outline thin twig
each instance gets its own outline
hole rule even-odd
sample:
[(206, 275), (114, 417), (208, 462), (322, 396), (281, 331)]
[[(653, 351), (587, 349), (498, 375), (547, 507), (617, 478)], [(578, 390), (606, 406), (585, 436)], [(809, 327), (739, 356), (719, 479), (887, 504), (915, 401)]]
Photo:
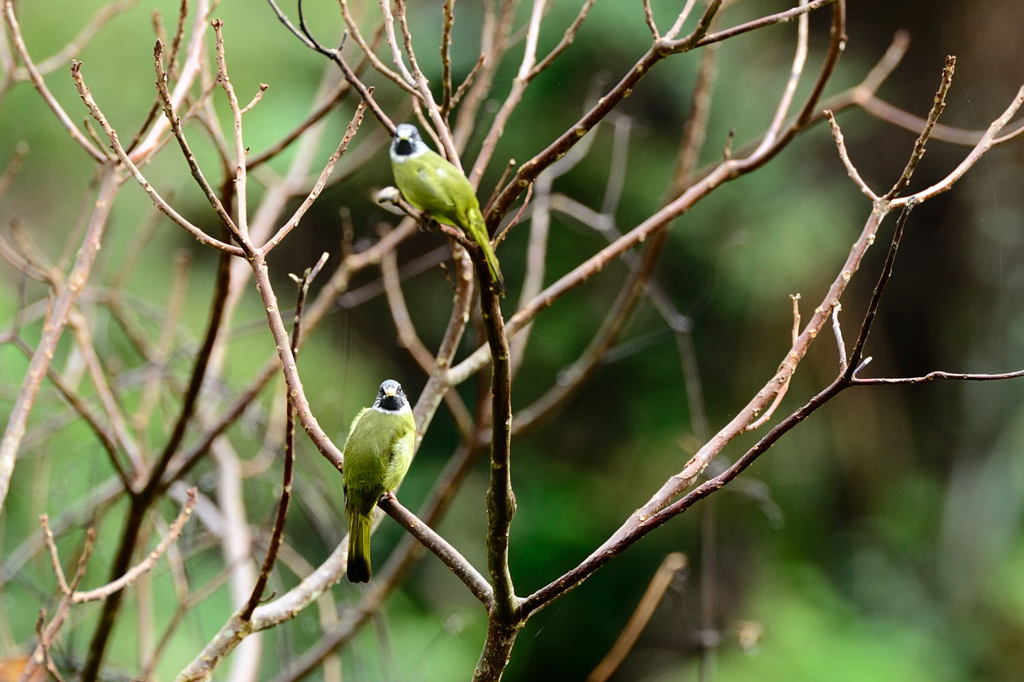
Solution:
[(455, 0), (445, 0), (442, 10), (443, 16), (442, 31), (440, 49), (442, 72), (441, 74), (442, 90), (441, 113), (446, 119), (452, 106), (452, 82), (451, 59), (452, 30), (455, 18), (454, 11)]
[(341, 55), (340, 49), (326, 48), (315, 39), (305, 25), (303, 11), (303, 1), (299, 0), (297, 5), (300, 23), (300, 28), (296, 28), (278, 6), (275, 0), (267, 0), (281, 23), (296, 37), (308, 47), (331, 59), (341, 70), (345, 78), (359, 93), (364, 102), (369, 106), (371, 111), (381, 124), (393, 135), (396, 126), (376, 101), (367, 87), (351, 68)]
[(196, 502), (196, 489), (189, 489), (188, 497), (178, 516), (171, 525), (168, 533), (147, 557), (124, 573), (121, 577), (102, 586), (88, 591), (75, 592), (72, 596), (72, 603), (75, 604), (104, 599), (111, 594), (122, 590), (151, 569), (171, 544), (176, 541), (189, 517)]
[(633, 647), (660, 603), (665, 593), (672, 584), (677, 575), (687, 567), (687, 556), (679, 552), (674, 552), (667, 555), (659, 566), (631, 616), (608, 652), (587, 677), (587, 682), (606, 682), (620, 666)]
[(328, 159), (316, 182), (306, 197), (290, 218), (285, 223), (260, 249), (264, 257), (280, 243), (292, 230), (296, 228), (303, 217), (322, 192), (337, 163), (345, 152), (361, 125), (366, 108), (366, 102), (360, 102), (355, 111), (338, 146)]
[(237, 221), (237, 232), (247, 240), (249, 236), (248, 216), (247, 169), (246, 155), (247, 151), (243, 137), (243, 111), (233, 85), (229, 77), (223, 32), (223, 22), (217, 18), (212, 24), (215, 34), (215, 46), (217, 69), (217, 81), (224, 90), (232, 115), (234, 138), (234, 167), (233, 190), (235, 198)]
[(581, 26), (586, 19), (596, 0), (585, 0), (573, 22), (568, 26), (558, 44), (530, 70), (530, 79), (535, 77), (551, 65), (553, 61), (572, 44)]
[(846, 169), (848, 175), (861, 192), (873, 202), (879, 199), (878, 195), (867, 185), (852, 162), (845, 144), (844, 138), (841, 130), (831, 110), (827, 109), (823, 112), (830, 125), (834, 142), (835, 142), (840, 159)]
[(81, 74), (81, 62), (75, 61), (72, 64), (72, 76), (80, 96), (94, 118), (100, 125), (108, 137), (115, 153), (157, 207), (173, 221), (185, 229), (202, 244), (214, 247), (236, 256), (245, 255), (239, 247), (225, 243), (208, 235), (181, 215), (172, 207), (166, 201), (147, 180), (129, 157), (119, 140), (117, 133), (108, 121), (106, 117), (93, 98)]
[(921, 376), (889, 378), (861, 378), (855, 374), (852, 381), (852, 385), (866, 385), (917, 384), (928, 383), (935, 380), (989, 381), (1001, 380), (1024, 377), (1024, 370), (1020, 370), (1003, 373), (959, 373), (937, 370)]
[(66, 112), (47, 87), (42, 75), (32, 60), (25, 43), (15, 11), (14, 0), (2, 0), (5, 20), (18, 57), (28, 74), (29, 79), (44, 101), (56, 116), (61, 124), (75, 141), (80, 145), (93, 160), (103, 163), (108, 162), (108, 155), (89, 141), (73, 122)]
[(954, 55), (947, 56), (938, 88), (924, 126), (915, 142), (913, 150), (901, 175), (889, 191), (885, 194), (884, 199), (888, 200), (896, 196), (909, 185), (915, 170), (926, 151), (926, 144), (932, 134), (934, 127), (945, 108), (947, 91), (951, 85), (954, 74), (956, 59)]
[(906, 223), (915, 204), (911, 203), (905, 206), (897, 219), (887, 255), (865, 312), (859, 333), (850, 353), (849, 360), (842, 375), (848, 376), (862, 364), (864, 348), (877, 312), (881, 298), (887, 285), (890, 280)]
[(834, 306), (832, 312), (832, 327), (837, 346), (839, 361), (840, 373), (845, 373), (848, 366), (848, 359), (839, 316), (842, 306), (838, 301)]
[[(174, 108), (179, 108), (189, 95), (197, 76), (205, 72), (205, 58), (207, 31), (210, 25), (209, 15), (213, 8), (210, 0), (196, 0), (190, 39), (186, 51), (186, 56), (178, 75), (178, 81), (171, 98)], [(157, 152), (166, 141), (166, 132), (170, 123), (164, 119), (157, 119), (140, 143), (132, 147), (131, 158), (134, 163), (141, 163)], [(182, 6), (180, 11), (184, 13), (188, 7)], [(184, 22), (183, 13), (178, 20)], [(218, 4), (213, 0), (213, 6)]]

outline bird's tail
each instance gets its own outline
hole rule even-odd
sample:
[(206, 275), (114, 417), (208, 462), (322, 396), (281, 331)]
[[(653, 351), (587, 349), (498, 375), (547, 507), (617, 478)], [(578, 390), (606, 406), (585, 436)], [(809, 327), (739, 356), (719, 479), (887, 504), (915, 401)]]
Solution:
[(482, 248), (492, 280), (501, 296), (505, 296), (505, 286), (497, 257), (491, 244), (484, 219), (478, 210), (472, 210), (469, 215), (470, 229), (470, 235)]
[(370, 542), (371, 519), (369, 515), (349, 510), (349, 546), (347, 566), (347, 578), (354, 583), (368, 581), (371, 575)]

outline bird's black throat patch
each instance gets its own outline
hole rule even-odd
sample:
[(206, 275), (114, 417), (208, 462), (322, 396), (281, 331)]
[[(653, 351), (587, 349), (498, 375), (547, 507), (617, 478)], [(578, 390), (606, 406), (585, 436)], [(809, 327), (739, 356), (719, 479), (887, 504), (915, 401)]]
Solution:
[(384, 396), (379, 402), (380, 408), (387, 411), (396, 412), (400, 410), (402, 406), (401, 400), (399, 396)]
[(414, 147), (413, 142), (408, 139), (400, 139), (396, 141), (395, 148), (396, 153), (400, 156), (406, 156), (412, 154)]

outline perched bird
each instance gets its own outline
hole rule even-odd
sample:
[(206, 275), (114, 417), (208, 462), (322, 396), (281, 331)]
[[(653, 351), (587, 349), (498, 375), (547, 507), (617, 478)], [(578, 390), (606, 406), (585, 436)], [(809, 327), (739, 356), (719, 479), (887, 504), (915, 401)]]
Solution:
[(347, 573), (351, 582), (367, 582), (371, 573), (370, 547), (371, 513), (381, 495), (394, 490), (405, 476), (412, 458), (415, 438), (415, 422), (409, 403), (400, 384), (393, 380), (385, 380), (380, 385), (373, 407), (362, 409), (353, 420), (344, 450), (344, 467), (343, 480), (350, 534)]
[(399, 124), (396, 130), (390, 150), (394, 179), (402, 195), (412, 206), (427, 213), (440, 223), (460, 228), (482, 248), (492, 278), (499, 292), (504, 295), (504, 283), (497, 258), (493, 250), (477, 198), (466, 176), (453, 165), (428, 147), (422, 140), (417, 128), (410, 124)]

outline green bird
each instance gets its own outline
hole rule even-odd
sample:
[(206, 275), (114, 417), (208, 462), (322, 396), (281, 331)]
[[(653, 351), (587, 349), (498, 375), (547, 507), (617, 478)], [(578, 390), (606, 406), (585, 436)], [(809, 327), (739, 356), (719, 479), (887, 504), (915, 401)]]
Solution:
[(408, 401), (400, 384), (393, 380), (386, 380), (380, 384), (376, 399), (371, 408), (363, 408), (353, 420), (344, 449), (343, 482), (349, 526), (349, 547), (347, 573), (350, 582), (367, 582), (371, 574), (370, 545), (371, 514), (380, 496), (398, 487), (405, 475), (412, 459), (415, 439), (415, 421)]
[(504, 283), (497, 258), (494, 252), (479, 205), (478, 200), (466, 176), (451, 163), (429, 148), (422, 140), (417, 128), (410, 124), (399, 124), (396, 130), (390, 150), (394, 179), (403, 197), (414, 207), (429, 214), (440, 223), (460, 228), (482, 248), (492, 279), (500, 294), (504, 295)]

